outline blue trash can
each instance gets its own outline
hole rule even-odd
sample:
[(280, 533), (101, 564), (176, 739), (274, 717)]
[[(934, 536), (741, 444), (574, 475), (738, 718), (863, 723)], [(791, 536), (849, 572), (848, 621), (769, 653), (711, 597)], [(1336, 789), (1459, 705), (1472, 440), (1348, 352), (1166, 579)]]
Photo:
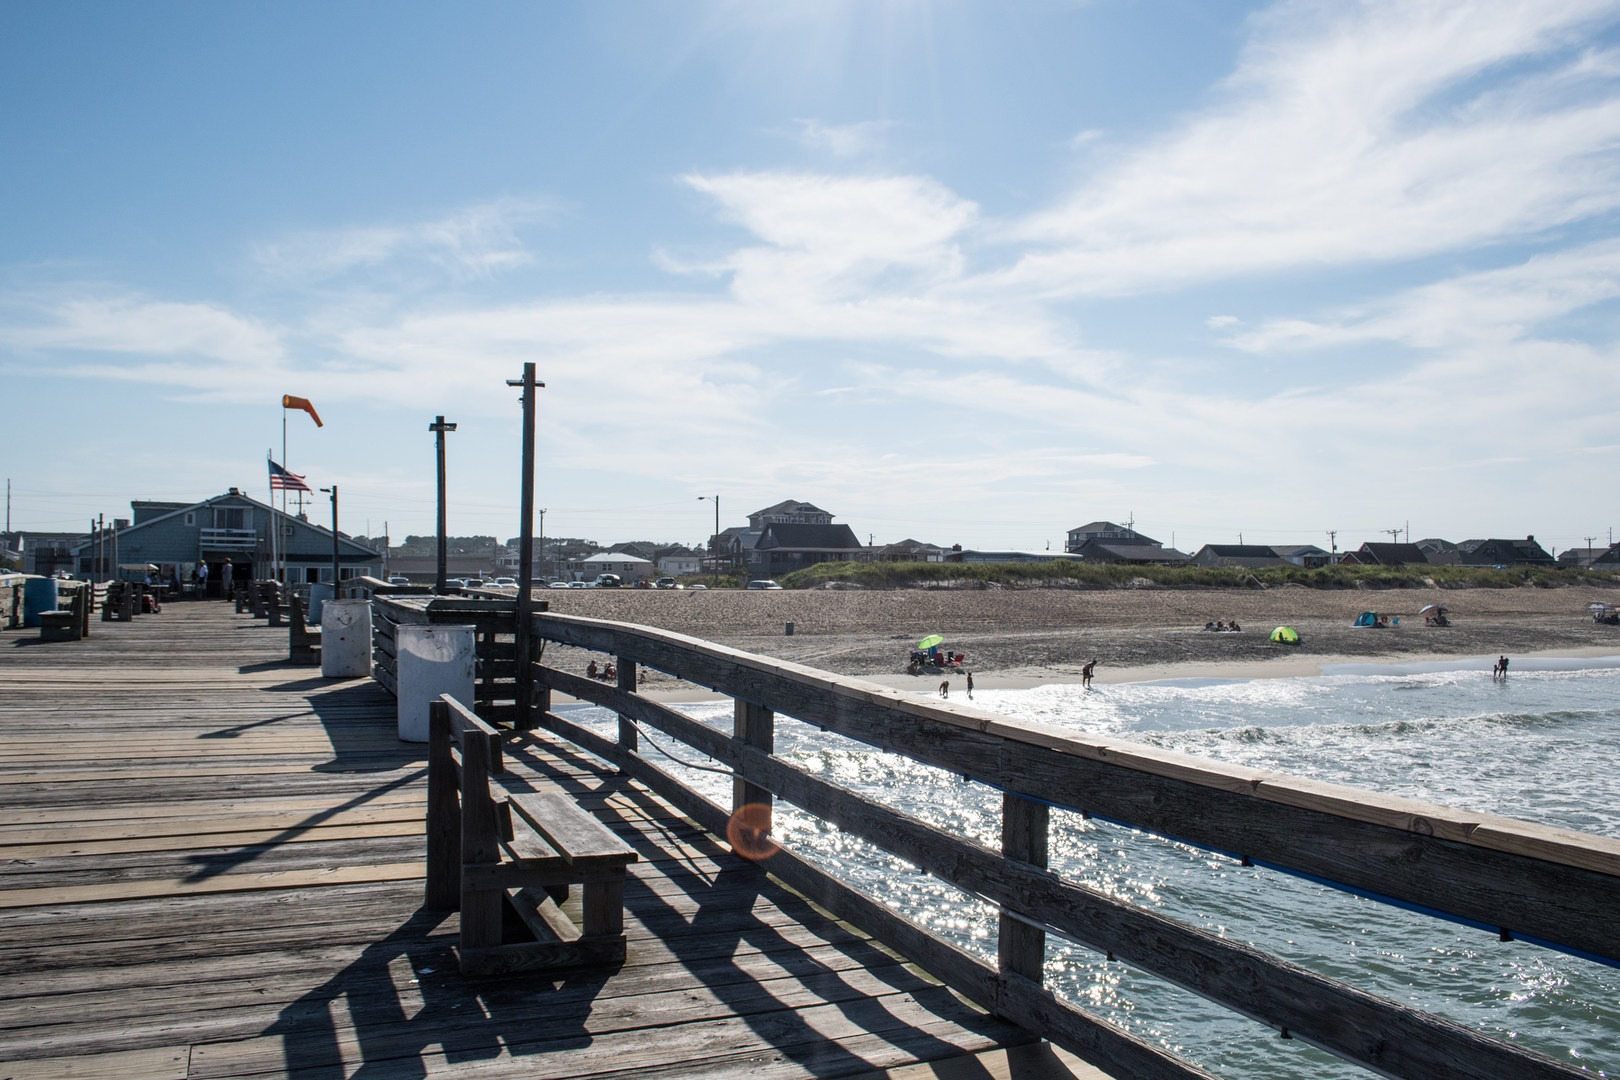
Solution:
[(39, 614), (44, 611), (53, 611), (57, 609), (59, 594), (58, 583), (55, 578), (45, 577), (29, 577), (24, 580), (24, 617), (23, 626), (28, 627), (40, 627)]

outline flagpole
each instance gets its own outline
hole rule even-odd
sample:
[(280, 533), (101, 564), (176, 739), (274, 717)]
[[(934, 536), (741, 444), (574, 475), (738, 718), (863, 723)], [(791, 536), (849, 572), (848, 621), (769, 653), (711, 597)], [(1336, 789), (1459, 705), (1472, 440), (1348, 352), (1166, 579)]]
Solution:
[[(272, 512), (271, 557), (272, 572), (275, 572), (278, 565), (278, 543), (280, 531), (280, 521), (276, 511), (274, 497), (275, 490), (273, 479), (266, 479), (269, 484), (269, 504)], [(274, 462), (271, 457), (272, 451), (267, 448), (267, 460)], [(271, 470), (267, 469), (267, 478), (271, 476)]]
[[(282, 411), (283, 425), (283, 458), (281, 464), (282, 468), (288, 468), (287, 459), (287, 414), (284, 402)], [(281, 559), (277, 567), (277, 580), (286, 585), (286, 575), (285, 554), (283, 550)], [(287, 493), (283, 485), (281, 515), (286, 517), (286, 507)], [(279, 521), (277, 526), (279, 534), (280, 528)]]

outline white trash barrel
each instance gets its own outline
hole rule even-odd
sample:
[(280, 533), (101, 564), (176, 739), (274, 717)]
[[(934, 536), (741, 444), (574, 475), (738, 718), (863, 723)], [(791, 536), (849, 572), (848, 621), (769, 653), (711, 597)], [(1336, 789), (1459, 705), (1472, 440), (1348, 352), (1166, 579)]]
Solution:
[(429, 626), (402, 624), (396, 630), (398, 737), (404, 741), (426, 743), (429, 739), (429, 704), (444, 693), (471, 708), (474, 703), (475, 667), (475, 627), (464, 625), (441, 625)]
[(327, 600), (323, 605), (320, 622), (321, 632), (321, 674), (326, 677), (361, 677), (370, 675), (371, 637), (370, 600)]

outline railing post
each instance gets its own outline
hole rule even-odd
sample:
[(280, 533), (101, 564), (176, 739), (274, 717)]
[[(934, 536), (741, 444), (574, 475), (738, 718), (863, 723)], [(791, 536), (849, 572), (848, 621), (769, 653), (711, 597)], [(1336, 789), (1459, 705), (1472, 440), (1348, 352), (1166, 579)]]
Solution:
[[(519, 718), (520, 730), (533, 730), (537, 725), (534, 717), (536, 713), (543, 715), (550, 712), (552, 707), (552, 690), (550, 684), (536, 679), (535, 674), (539, 659), (538, 650), (542, 640), (531, 635), (527, 643), (527, 656), (520, 656), (518, 678), (529, 688), (530, 698), (526, 709), (520, 707)], [(514, 642), (514, 653), (518, 653), (517, 642)]]
[[(488, 734), (478, 730), (468, 730), (462, 735), (461, 804), (461, 837), (462, 867), (469, 865), (487, 866), (500, 861), (499, 823), (489, 789), (489, 779), (493, 757)], [(496, 946), (501, 943), (503, 891), (484, 885), (473, 889), (458, 881), (460, 888), (460, 928), (462, 949)]]
[[(618, 733), (619, 749), (626, 754), (635, 753), (639, 748), (638, 731), (630, 717), (620, 714), (618, 718)], [(635, 661), (615, 656), (617, 675), (617, 689), (627, 693), (634, 693), (637, 686), (637, 671)]]
[[(1004, 857), (1044, 869), (1048, 867), (1049, 806), (1009, 793), (1004, 793), (1002, 812), (1002, 848)], [(1004, 976), (1012, 972), (1038, 984), (1042, 983), (1045, 952), (1045, 931), (1014, 918), (1004, 907), (1000, 914), (998, 968)]]
[(430, 731), (427, 786), (426, 835), (425, 908), (431, 911), (454, 911), (460, 905), (461, 845), (461, 829), (459, 788), (452, 748), (449, 707), (442, 699), (429, 703), (429, 721)]
[[(774, 715), (770, 709), (737, 698), (734, 704), (734, 736), (746, 745), (760, 750), (768, 754), (774, 753)], [(733, 780), (733, 813), (747, 804), (763, 805), (767, 811), (761, 831), (769, 831), (769, 811), (773, 797), (769, 790), (739, 778)]]

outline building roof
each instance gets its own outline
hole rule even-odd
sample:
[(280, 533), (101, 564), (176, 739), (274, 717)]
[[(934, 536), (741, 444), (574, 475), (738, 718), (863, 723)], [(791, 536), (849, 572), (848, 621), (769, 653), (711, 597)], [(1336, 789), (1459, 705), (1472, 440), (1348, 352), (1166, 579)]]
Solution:
[(777, 504), (754, 512), (749, 517), (756, 517), (771, 514), (784, 514), (803, 513), (826, 514), (830, 517), (830, 513), (812, 504), (798, 500), (785, 500)]
[(1276, 549), (1266, 545), (1228, 544), (1206, 544), (1199, 550), (1223, 558), (1270, 559), (1281, 558)]
[(640, 564), (653, 565), (651, 561), (631, 553), (610, 551), (598, 553), (579, 560), (581, 564)]
[(1415, 544), (1408, 543), (1366, 542), (1356, 552), (1363, 557), (1363, 561), (1370, 560), (1376, 564), (1389, 566), (1400, 565), (1423, 565), (1429, 562), (1426, 552)]
[(1068, 530), (1068, 535), (1083, 534), (1096, 539), (1122, 540), (1132, 543), (1140, 543), (1159, 544), (1157, 540), (1141, 534), (1132, 528), (1107, 521), (1096, 521)]
[(785, 523), (771, 523), (766, 526), (755, 546), (758, 550), (844, 551), (863, 549), (862, 545), (849, 526), (844, 524), (812, 525)]
[(1092, 538), (1083, 543), (1074, 552), (1089, 560), (1103, 562), (1176, 564), (1190, 561), (1190, 556), (1175, 549), (1148, 542), (1111, 541)]

